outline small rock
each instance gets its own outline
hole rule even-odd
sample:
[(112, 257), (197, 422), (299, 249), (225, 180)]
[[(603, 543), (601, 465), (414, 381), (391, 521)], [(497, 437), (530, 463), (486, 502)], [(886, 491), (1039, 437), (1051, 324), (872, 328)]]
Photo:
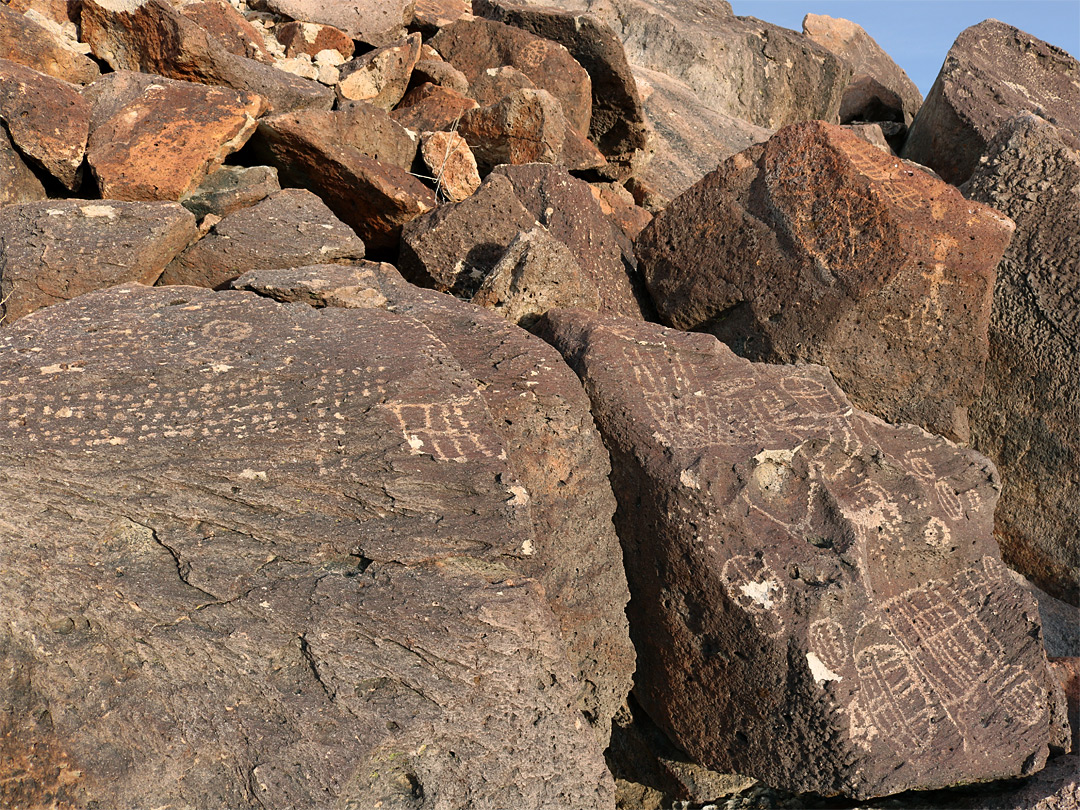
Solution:
[(284, 47), (286, 57), (292, 57), (302, 53), (317, 56), (322, 50), (329, 49), (336, 51), (341, 57), (342, 62), (352, 58), (355, 48), (354, 40), (343, 31), (329, 25), (306, 22), (289, 22), (275, 27), (275, 36)]
[(467, 111), (479, 108), (477, 102), (449, 88), (429, 83), (424, 83), (409, 91), (398, 106), (390, 114), (393, 119), (403, 126), (416, 132), (449, 130), (454, 128)]
[(376, 47), (392, 44), (406, 35), (405, 29), (412, 21), (416, 0), (352, 0), (348, 3), (342, 3), (335, 0), (266, 0), (267, 7), (271, 10), (297, 21), (323, 24), (338, 28), (352, 39), (357, 39)]
[(342, 65), (340, 69), (341, 78), (337, 90), (339, 99), (361, 101), (366, 101), (388, 111), (398, 103), (406, 92), (413, 69), (419, 59), (421, 40), (420, 34), (414, 33), (401, 42), (379, 48)]
[(430, 177), (434, 178), (436, 190), (452, 203), (460, 202), (472, 194), (481, 184), (475, 159), (465, 140), (454, 132), (425, 132), (420, 138), (420, 156), (429, 173)]
[(208, 175), (198, 188), (180, 200), (181, 204), (195, 215), (202, 222), (211, 214), (220, 218), (252, 205), (281, 190), (276, 169), (266, 166), (243, 167), (237, 166), (222, 166)]

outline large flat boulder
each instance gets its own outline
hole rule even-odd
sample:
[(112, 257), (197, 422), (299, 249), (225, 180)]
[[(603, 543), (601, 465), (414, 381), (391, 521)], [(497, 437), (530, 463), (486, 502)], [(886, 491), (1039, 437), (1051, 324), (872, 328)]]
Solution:
[(578, 372), (592, 401), (595, 420), (612, 455), (612, 483), (619, 505), (616, 516), (632, 597), (627, 613), (639, 658), (634, 694), (650, 716), (694, 760), (715, 770), (745, 774), (788, 790), (859, 798), (1030, 774), (1042, 767), (1051, 748), (1068, 744), (1061, 695), (1041, 645), (1038, 608), (1001, 563), (991, 530), (999, 483), (992, 461), (913, 426), (891, 426), (851, 405), (823, 367), (751, 364), (708, 335), (691, 334), (580, 311), (551, 310), (536, 327)]
[[(571, 557), (555, 532), (539, 540), (513, 443), (500, 432), (474, 378), (427, 325), (408, 313), (278, 303), (248, 293), (128, 286), (95, 293), (16, 325), (0, 337), (0, 395), (4, 408), (2, 568), (2, 785), (25, 806), (373, 807), (570, 807), (612, 810), (615, 797), (598, 742), (578, 705), (580, 689), (546, 591), (519, 564), (545, 544), (555, 559)], [(501, 345), (476, 335), (494, 358)]]
[(981, 390), (995, 268), (1013, 233), (1013, 223), (997, 211), (965, 200), (957, 190), (843, 130), (821, 122), (808, 122), (783, 129), (768, 141), (731, 158), (677, 199), (644, 229), (636, 245), (642, 271), (663, 321), (678, 328), (710, 331), (750, 359), (774, 362), (812, 362), (827, 365), (844, 391), (859, 406), (891, 422), (913, 422), (935, 433), (967, 441), (967, 406)]
[(1054, 121), (1059, 127), (1080, 137), (1080, 62), (1067, 52), (997, 20), (990, 19), (964, 30), (956, 39), (910, 131), (902, 153), (903, 157), (931, 167), (950, 183), (959, 184), (968, 179), (1001, 124), (1022, 112), (1035, 112)]
[(3, 324), (9, 324), (37, 310), (99, 289), (129, 282), (153, 285), (169, 262), (198, 236), (194, 216), (177, 203), (69, 200), (50, 200), (0, 207), (0, 231), (3, 235), (3, 248), (0, 252), (0, 298), (3, 302)]
[(1068, 132), (1032, 115), (1024, 115), (1004, 124), (988, 148), (987, 154), (963, 189), (967, 197), (992, 206), (1013, 218), (1018, 231), (998, 266), (989, 335), (990, 346), (985, 389), (971, 406), (972, 445), (995, 460), (1002, 474), (1003, 491), (996, 515), (996, 533), (1005, 560), (1050, 592), (1076, 603), (1080, 590), (1080, 304), (1080, 142)]

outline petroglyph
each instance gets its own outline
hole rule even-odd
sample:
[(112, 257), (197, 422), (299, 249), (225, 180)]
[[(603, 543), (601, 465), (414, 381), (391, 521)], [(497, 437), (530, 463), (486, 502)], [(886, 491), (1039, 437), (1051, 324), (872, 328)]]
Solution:
[(842, 625), (832, 619), (822, 619), (814, 622), (810, 625), (808, 647), (830, 670), (839, 671), (845, 668), (850, 660), (849, 646), (850, 642)]
[(503, 451), (486, 433), (479, 428), (472, 413), (476, 413), (483, 406), (475, 397), (463, 397), (442, 403), (413, 403), (391, 402), (382, 406), (396, 418), (405, 440), (414, 454), (428, 454), (437, 460), (462, 463), (478, 457), (488, 458), (503, 457)]
[(768, 635), (774, 636), (782, 632), (784, 624), (776, 609), (783, 605), (787, 598), (786, 588), (779, 576), (762, 558), (740, 554), (727, 560), (722, 569), (722, 579), (729, 597), (752, 616), (758, 628)]
[(849, 729), (855, 741), (871, 739), (879, 733), (893, 739), (905, 752), (918, 752), (930, 746), (939, 732), (943, 719), (935, 706), (933, 691), (908, 654), (896, 644), (873, 644), (856, 652), (854, 658), (861, 688), (861, 706), (866, 714), (865, 720), (852, 711)]

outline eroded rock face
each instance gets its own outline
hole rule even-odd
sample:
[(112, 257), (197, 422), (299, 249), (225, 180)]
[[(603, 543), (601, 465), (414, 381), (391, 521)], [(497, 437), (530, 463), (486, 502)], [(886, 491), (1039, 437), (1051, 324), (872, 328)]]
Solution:
[(341, 3), (334, 0), (268, 0), (267, 5), (274, 11), (298, 21), (331, 25), (343, 31), (351, 37), (377, 47), (391, 44), (405, 35), (405, 27), (410, 24), (413, 18), (416, 0), (352, 0), (348, 3)]
[(2, 323), (9, 324), (36, 310), (80, 296), (91, 291), (127, 282), (154, 284), (166, 265), (197, 236), (194, 216), (176, 203), (155, 203), (73, 200), (50, 200), (0, 208), (0, 231), (3, 235), (3, 247), (0, 251), (0, 300), (4, 300)]
[(633, 598), (628, 610), (640, 661), (634, 695), (678, 745), (707, 767), (754, 776), (784, 789), (864, 797), (1033, 772), (1042, 766), (1050, 746), (1063, 742), (1056, 688), (1040, 644), (1038, 608), (1001, 565), (991, 531), (999, 480), (989, 459), (910, 426), (890, 426), (850, 405), (823, 367), (752, 365), (712, 338), (573, 311), (552, 310), (537, 327), (581, 376), (612, 459), (617, 522)]
[(3, 4), (0, 8), (0, 58), (16, 61), (38, 71), (67, 82), (83, 85), (93, 82), (100, 74), (100, 68), (89, 58), (68, 46), (62, 38), (36, 22)]
[(420, 57), (421, 39), (420, 34), (413, 34), (402, 41), (373, 50), (340, 67), (341, 79), (337, 86), (337, 92), (340, 99), (358, 101), (365, 101), (388, 112), (400, 101), (408, 86), (412, 71)]
[(902, 153), (903, 157), (931, 167), (950, 183), (959, 184), (967, 180), (1002, 123), (1023, 112), (1038, 112), (1075, 136), (1080, 136), (1080, 63), (1065, 51), (1004, 23), (991, 19), (968, 28), (958, 36), (912, 127)]
[(34, 202), (46, 199), (47, 195), (41, 182), (22, 159), (5, 130), (0, 135), (0, 205)]
[(988, 149), (986, 163), (980, 163), (963, 190), (969, 198), (990, 205), (1014, 218), (1018, 231), (998, 266), (989, 336), (990, 346), (985, 389), (971, 407), (972, 445), (994, 459), (1002, 473), (1003, 491), (996, 515), (996, 533), (1005, 560), (1051, 593), (1076, 603), (1080, 584), (1080, 336), (1080, 141), (1036, 116), (1025, 115), (1004, 124)]
[(710, 331), (748, 358), (773, 362), (814, 362), (826, 365), (855, 404), (889, 421), (916, 423), (935, 433), (967, 441), (967, 406), (981, 390), (995, 266), (1012, 238), (1013, 222), (992, 209), (967, 201), (956, 190), (845, 131), (818, 121), (781, 129), (770, 141), (733, 157), (676, 200), (643, 231), (636, 245), (643, 273), (663, 321), (678, 328)]
[(0, 396), (22, 421), (4, 427), (3, 629), (0, 635), (4, 791), (29, 805), (204, 806), (346, 807), (415, 806), (422, 800), (460, 806), (613, 808), (613, 787), (595, 738), (577, 707), (579, 686), (544, 591), (518, 567), (535, 533), (510, 442), (499, 433), (473, 379), (429, 328), (413, 317), (390, 312), (284, 305), (248, 294), (132, 286), (97, 293), (18, 324), (1, 337)]

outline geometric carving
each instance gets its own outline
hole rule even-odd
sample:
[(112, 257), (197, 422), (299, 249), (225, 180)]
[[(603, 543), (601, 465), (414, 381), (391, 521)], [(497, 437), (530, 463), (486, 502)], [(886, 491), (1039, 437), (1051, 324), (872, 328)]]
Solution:
[(493, 458), (502, 455), (503, 450), (488, 438), (488, 433), (477, 429), (466, 414), (467, 410), (481, 407), (477, 397), (463, 397), (440, 403), (423, 403), (415, 404), (390, 402), (383, 406), (395, 416), (406, 439), (415, 454), (427, 453), (437, 460), (445, 460), (461, 463), (477, 457)]

